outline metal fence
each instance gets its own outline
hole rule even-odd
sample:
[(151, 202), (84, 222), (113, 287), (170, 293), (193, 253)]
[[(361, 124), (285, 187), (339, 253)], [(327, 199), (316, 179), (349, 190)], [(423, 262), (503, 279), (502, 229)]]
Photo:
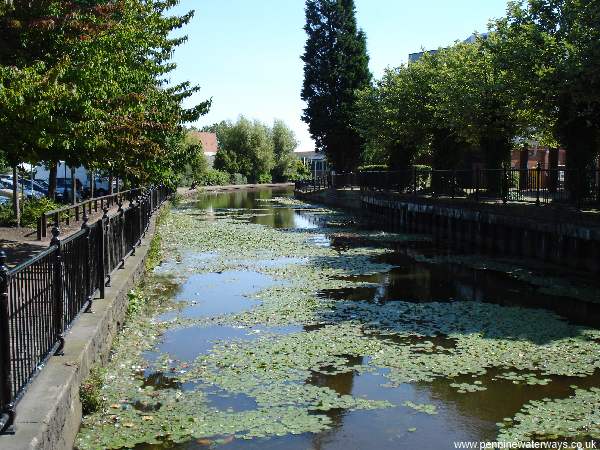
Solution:
[(577, 206), (600, 203), (600, 169), (592, 169), (584, 171), (563, 169), (543, 169), (539, 167), (531, 169), (517, 169), (513, 168), (493, 169), (455, 170), (410, 169), (398, 171), (383, 171), (363, 172), (331, 175), (331, 188), (359, 188), (365, 191), (384, 191), (416, 196), (431, 197), (461, 198), (479, 201), (526, 202), (539, 204), (562, 203)]
[(124, 263), (127, 256), (134, 253), (149, 225), (152, 214), (170, 195), (171, 191), (163, 186), (140, 191), (136, 197), (132, 197), (126, 210), (120, 198), (118, 212), (110, 218), (108, 214), (108, 205), (104, 205), (104, 215), (100, 220), (89, 226), (87, 213), (80, 231), (61, 241), (57, 225), (52, 230), (52, 240), (49, 248), (26, 262), (12, 269), (6, 267), (6, 254), (0, 251), (0, 434), (9, 431), (15, 419), (15, 406), (31, 381), (52, 355), (61, 355), (65, 344), (64, 334), (82, 312), (92, 312), (93, 298), (98, 294), (103, 297), (112, 272)]
[(49, 228), (58, 224), (59, 227), (61, 223), (69, 225), (74, 221), (75, 223), (80, 222), (84, 215), (101, 212), (107, 207), (110, 208), (126, 200), (129, 200), (138, 196), (143, 192), (143, 189), (133, 189), (101, 197), (92, 198), (79, 203), (44, 213), (37, 219), (37, 237), (39, 241), (47, 236)]
[(331, 186), (331, 182), (332, 178), (330, 174), (328, 175), (322, 176), (314, 178), (311, 180), (303, 180), (295, 182), (295, 190), (301, 192), (314, 192), (327, 189)]

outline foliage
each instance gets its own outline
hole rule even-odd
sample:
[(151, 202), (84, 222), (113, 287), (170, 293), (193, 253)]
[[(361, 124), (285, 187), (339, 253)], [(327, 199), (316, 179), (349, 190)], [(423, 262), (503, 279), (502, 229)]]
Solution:
[(73, 165), (84, 164), (90, 168), (108, 171), (134, 183), (172, 181), (186, 163), (195, 157), (183, 144), (182, 124), (195, 120), (209, 109), (210, 102), (203, 102), (191, 108), (183, 108), (182, 102), (200, 89), (187, 83), (172, 86), (167, 83), (168, 74), (175, 68), (170, 59), (173, 52), (186, 38), (171, 38), (171, 32), (186, 25), (192, 17), (192, 13), (179, 17), (169, 17), (167, 11), (177, 4), (177, 0), (132, 0), (71, 2), (63, 0), (51, 0), (46, 2), (16, 2), (0, 15), (0, 126), (5, 132), (3, 150), (10, 165), (24, 161), (53, 163), (62, 159)]
[[(21, 225), (27, 227), (36, 227), (38, 220), (41, 216), (44, 213), (58, 209), (64, 206), (53, 201), (47, 198), (41, 198), (39, 199), (33, 199), (20, 202), (22, 208), (21, 221)], [(11, 226), (15, 225), (15, 219), (13, 213), (13, 208), (12, 204), (6, 204), (4, 205), (0, 205), (0, 226)]]
[(160, 264), (162, 255), (161, 245), (162, 239), (160, 233), (156, 230), (151, 240), (146, 258), (145, 265), (147, 271), (153, 270), (154, 268)]
[[(513, 2), (509, 4), (507, 16), (494, 23), (494, 30), (497, 36), (489, 45), (498, 66), (505, 70), (509, 80), (510, 93), (519, 103), (519, 107), (529, 118), (532, 125), (545, 141), (554, 141), (567, 150), (567, 166), (572, 169), (589, 168), (598, 152), (600, 136), (600, 67), (598, 62), (600, 53), (600, 5), (595, 0), (530, 0), (526, 2)], [(572, 190), (579, 191), (577, 176), (566, 181)]]
[(215, 186), (230, 185), (230, 175), (226, 172), (214, 169), (207, 169), (198, 180), (198, 186)]
[(354, 0), (306, 0), (306, 21), (305, 30), (308, 36), (302, 61), (304, 61), (304, 82), (301, 96), (307, 105), (302, 119), (309, 125), (310, 132), (316, 143), (317, 150), (324, 151), (330, 164), (339, 172), (350, 171), (356, 168), (360, 162), (363, 142), (360, 136), (352, 126), (352, 119), (356, 110), (355, 90), (367, 87), (372, 77), (368, 67), (369, 59), (367, 53), (365, 33), (357, 28)]
[(356, 169), (359, 171), (365, 172), (372, 171), (385, 171), (389, 170), (389, 169), (387, 165), (380, 165), (375, 164), (371, 165), (368, 165), (360, 166)]
[(239, 173), (245, 176), (251, 183), (262, 182), (268, 178), (270, 182), (270, 173), (274, 164), (274, 147), (269, 127), (258, 121), (251, 121), (241, 116), (236, 123), (225, 122), (216, 130), (219, 143), (219, 151), (216, 156), (214, 164), (215, 169), (221, 170), (230, 173)]
[(247, 178), (243, 175), (238, 173), (235, 173), (231, 175), (230, 183), (234, 185), (243, 185), (248, 184), (248, 182)]
[(192, 133), (187, 132), (183, 143), (189, 156), (182, 170), (178, 175), (178, 185), (185, 186), (191, 186), (199, 183), (203, 175), (208, 169), (208, 163), (205, 156), (200, 139)]
[[(269, 183), (273, 180), (279, 182), (297, 179), (303, 175), (303, 171), (296, 163), (297, 159), (293, 153), (298, 144), (293, 131), (282, 120), (275, 120), (272, 128), (256, 120), (251, 121), (241, 116), (236, 123), (226, 122), (221, 122), (205, 128), (202, 130), (217, 133), (219, 144), (219, 151), (215, 159), (215, 168), (234, 175), (238, 174), (252, 183)], [(246, 184), (237, 182), (243, 178), (231, 181), (235, 184)]]
[(310, 179), (313, 177), (308, 167), (300, 160), (294, 157), (295, 161), (289, 172), (285, 173), (285, 181), (298, 181)]
[(271, 134), (273, 142), (275, 163), (271, 172), (274, 182), (283, 182), (295, 179), (297, 176), (297, 169), (298, 167), (296, 163), (298, 160), (293, 153), (298, 145), (294, 132), (281, 120), (275, 120), (274, 124), (271, 130)]
[(142, 291), (138, 289), (133, 289), (128, 293), (127, 314), (128, 318), (131, 318), (139, 314), (143, 311), (145, 304), (147, 300), (144, 296)]
[(79, 395), (82, 406), (82, 414), (85, 416), (96, 413), (102, 410), (106, 403), (102, 396), (101, 391), (104, 379), (105, 371), (103, 368), (97, 367), (91, 368), (91, 370), (89, 375), (82, 383), (79, 389)]
[(440, 125), (434, 120), (432, 105), (436, 102), (433, 98), (433, 86), (437, 73), (437, 60), (434, 55), (425, 54), (418, 62), (393, 69), (387, 69), (380, 80), (376, 80), (373, 86), (365, 88), (357, 93), (357, 108), (354, 120), (355, 127), (366, 142), (370, 157), (363, 156), (363, 160), (368, 161), (372, 164), (386, 164), (393, 170), (408, 168), (424, 154), (430, 154), (433, 133)]
[[(551, 147), (559, 146), (567, 150), (567, 167), (573, 169), (589, 168), (597, 157), (600, 146), (600, 29), (600, 5), (594, 0), (529, 0), (509, 3), (507, 16), (492, 23), (488, 34), (469, 43), (459, 43), (435, 53), (425, 53), (418, 61), (386, 71), (383, 77), (372, 85), (359, 90), (354, 125), (367, 144), (361, 160), (366, 164), (386, 163), (392, 168), (406, 168), (416, 162), (427, 162), (438, 168), (471, 167), (472, 163), (482, 161), (488, 168), (498, 168), (509, 160), (511, 148), (530, 139)], [(568, 177), (567, 183), (572, 193), (582, 188), (582, 177)]]

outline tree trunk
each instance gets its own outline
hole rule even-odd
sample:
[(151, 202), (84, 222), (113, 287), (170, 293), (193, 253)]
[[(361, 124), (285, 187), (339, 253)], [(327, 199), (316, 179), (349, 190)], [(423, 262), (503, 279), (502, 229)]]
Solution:
[(112, 172), (109, 176), (109, 195), (113, 195), (113, 177)]
[(528, 172), (529, 162), (529, 146), (526, 142), (523, 147), (520, 151), (519, 166), (520, 171), (519, 174), (519, 188), (524, 190), (527, 189)]
[(76, 193), (77, 190), (75, 172), (75, 168), (71, 168), (71, 177), (72, 197), (72, 203), (74, 206), (77, 202)]
[(560, 151), (558, 147), (554, 147), (549, 149), (549, 170), (548, 188), (551, 193), (555, 193), (558, 187), (559, 173), (559, 151)]
[(19, 197), (18, 186), (17, 166), (16, 164), (12, 166), (13, 172), (13, 212), (17, 228), (19, 228), (21, 223), (21, 217)]
[(95, 174), (93, 170), (90, 170), (90, 198), (94, 198), (95, 192)]
[(57, 173), (57, 163), (53, 161), (50, 165), (49, 171), (48, 192), (48, 198), (55, 200), (56, 185)]

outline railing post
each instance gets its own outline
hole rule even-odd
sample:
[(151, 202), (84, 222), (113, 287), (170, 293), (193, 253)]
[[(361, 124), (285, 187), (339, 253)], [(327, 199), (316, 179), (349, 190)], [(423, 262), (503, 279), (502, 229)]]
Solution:
[(93, 289), (91, 281), (90, 252), (90, 236), (91, 232), (89, 224), (89, 217), (84, 206), (84, 211), (82, 227), (81, 227), (85, 232), (84, 267), (85, 284), (86, 294), (87, 306), (84, 313), (92, 313), (93, 301), (93, 293), (95, 289)]
[(540, 205), (540, 200), (541, 180), (541, 164), (542, 163), (538, 162), (536, 168), (536, 205)]
[(142, 234), (143, 225), (142, 212), (142, 193), (139, 197), (138, 195), (137, 204), (137, 213), (138, 227), (138, 231), (137, 240), (138, 238), (137, 246), (141, 246)]
[(478, 166), (475, 170), (475, 185), (476, 187), (475, 198), (478, 203), (479, 200), (479, 188), (480, 190), (479, 184), (480, 179), (479, 181), (480, 170)]
[(127, 252), (125, 241), (125, 223), (123, 205), (123, 198), (119, 196), (118, 203), (118, 214), (120, 218), (121, 230), (120, 237), (120, 241), (122, 258), (120, 262), (121, 269), (125, 264), (125, 256)]
[(9, 311), (8, 274), (9, 270), (6, 264), (7, 254), (2, 250), (0, 253), (0, 434), (10, 433), (14, 433), (12, 426), (16, 416), (13, 404), (11, 383), (12, 379), (11, 368), (10, 334)]
[(105, 298), (106, 276), (105, 253), (106, 255), (106, 227), (107, 211), (106, 209), (103, 215), (99, 222), (99, 234), (98, 259), (98, 269), (100, 296), (101, 298)]
[[(110, 260), (110, 250), (109, 246), (115, 244), (108, 238), (110, 231), (110, 222), (108, 214), (109, 209), (107, 204), (105, 203), (103, 211), (102, 223), (104, 230), (103, 237), (104, 235), (103, 244), (103, 262), (104, 260), (104, 255), (109, 255)], [(104, 271), (103, 273), (104, 277), (103, 284), (107, 287), (111, 287), (111, 276), (107, 269), (106, 264), (103, 263), (104, 267)]]
[(503, 171), (501, 188), (502, 194), (502, 201), (505, 205), (506, 204), (508, 200), (508, 192), (510, 184), (509, 183), (508, 173), (507, 162), (503, 163)]
[(456, 191), (455, 193), (456, 187), (456, 182), (457, 180), (456, 175), (456, 171), (457, 170), (453, 169), (452, 174), (452, 178), (451, 182), (452, 184), (452, 199), (454, 199), (456, 195)]
[(59, 236), (60, 232), (59, 228), (55, 226), (52, 230), (52, 238), (49, 246), (56, 246), (57, 248), (54, 254), (53, 269), (54, 286), (53, 297), (53, 307), (55, 331), (55, 339), (60, 343), (54, 354), (56, 356), (60, 356), (64, 355), (63, 351), (65, 342), (64, 337), (64, 307), (63, 296), (64, 292), (63, 285), (63, 271), (62, 250)]

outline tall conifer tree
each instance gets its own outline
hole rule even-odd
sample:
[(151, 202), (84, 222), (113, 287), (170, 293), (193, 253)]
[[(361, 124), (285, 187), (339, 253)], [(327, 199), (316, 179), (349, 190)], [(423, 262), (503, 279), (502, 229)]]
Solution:
[(356, 168), (359, 163), (363, 144), (362, 140), (351, 124), (355, 109), (355, 91), (370, 85), (371, 75), (368, 67), (369, 59), (367, 52), (365, 33), (357, 27), (354, 0), (306, 0), (306, 21), (305, 30), (308, 36), (304, 54), (302, 58), (305, 64), (304, 72), (305, 78), (301, 97), (307, 105), (304, 111), (303, 119), (309, 126), (310, 132), (316, 143), (317, 150), (325, 152), (329, 161), (337, 171), (349, 171)]

